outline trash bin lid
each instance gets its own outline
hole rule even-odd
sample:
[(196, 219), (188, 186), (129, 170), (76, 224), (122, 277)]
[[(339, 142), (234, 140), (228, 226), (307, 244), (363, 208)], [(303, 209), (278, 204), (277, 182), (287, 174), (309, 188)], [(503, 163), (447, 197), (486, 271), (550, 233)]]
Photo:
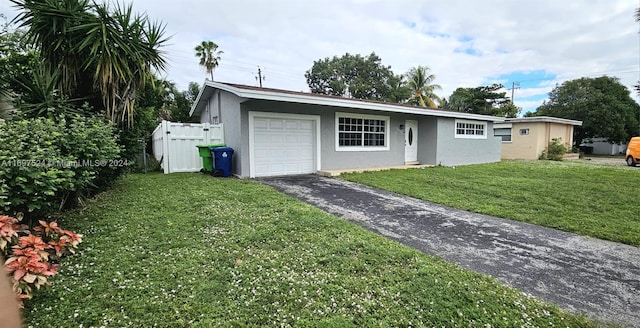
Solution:
[(232, 152), (234, 151), (233, 148), (224, 146), (220, 147), (211, 147), (209, 148), (215, 152)]
[(226, 145), (224, 144), (198, 144), (200, 145), (196, 145), (196, 147), (201, 148), (210, 148), (223, 147)]

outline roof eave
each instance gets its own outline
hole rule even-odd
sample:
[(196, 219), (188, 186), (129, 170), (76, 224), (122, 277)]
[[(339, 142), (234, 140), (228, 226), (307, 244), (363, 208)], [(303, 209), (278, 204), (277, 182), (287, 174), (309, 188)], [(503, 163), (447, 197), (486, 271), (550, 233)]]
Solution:
[(514, 123), (551, 123), (566, 124), (576, 126), (582, 126), (583, 122), (581, 121), (562, 118), (546, 116), (540, 116), (536, 117), (511, 118), (507, 118), (505, 122)]
[(194, 102), (191, 107), (189, 114), (190, 117), (197, 113), (195, 112), (200, 113), (202, 109), (202, 107), (200, 104), (203, 99), (203, 93), (204, 95), (206, 88), (207, 90), (207, 85), (209, 81), (205, 79), (204, 83), (202, 84), (203, 86), (200, 90)]
[[(346, 108), (351, 108), (400, 113), (445, 117), (464, 119), (503, 122), (504, 118), (490, 116), (477, 114), (444, 111), (435, 109), (421, 108), (412, 108), (390, 104), (367, 102), (360, 102), (349, 99), (325, 98), (310, 95), (306, 95), (274, 92), (269, 90), (257, 90), (240, 88), (222, 83), (209, 81), (205, 81), (203, 90), (208, 87), (223, 90), (232, 93), (241, 98), (301, 103)], [(199, 99), (203, 92), (202, 90), (193, 106), (198, 106)]]

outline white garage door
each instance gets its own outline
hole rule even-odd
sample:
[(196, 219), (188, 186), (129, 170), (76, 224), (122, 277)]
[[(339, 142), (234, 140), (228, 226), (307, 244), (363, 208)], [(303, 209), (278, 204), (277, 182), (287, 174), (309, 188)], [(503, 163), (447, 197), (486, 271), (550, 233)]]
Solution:
[(266, 117), (255, 115), (253, 119), (253, 177), (315, 173), (316, 169), (316, 130), (316, 122), (313, 118), (305, 119), (298, 115), (292, 118), (284, 117)]

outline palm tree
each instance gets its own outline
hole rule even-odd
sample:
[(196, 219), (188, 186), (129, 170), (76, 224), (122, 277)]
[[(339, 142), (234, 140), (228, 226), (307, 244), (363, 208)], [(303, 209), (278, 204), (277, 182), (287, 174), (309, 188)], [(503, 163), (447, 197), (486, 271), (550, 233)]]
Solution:
[(131, 4), (125, 7), (118, 5), (112, 10), (107, 3), (99, 3), (86, 0), (11, 0), (21, 11), (15, 20), (22, 27), (28, 27), (27, 37), (40, 51), (45, 66), (53, 76), (59, 74), (58, 88), (60, 93), (70, 98), (85, 98), (97, 92), (101, 103), (92, 103), (96, 110), (104, 109), (107, 118), (118, 123), (127, 123), (130, 127), (133, 122), (134, 106), (137, 93), (147, 82), (152, 81), (154, 70), (163, 71), (166, 65), (161, 48), (167, 40), (164, 36), (164, 25), (157, 22), (151, 22), (146, 15), (133, 14)]
[(137, 92), (143, 89), (146, 83), (154, 80), (154, 70), (161, 71), (165, 69), (166, 62), (160, 49), (168, 39), (164, 37), (165, 25), (155, 22), (150, 22), (146, 16), (134, 14), (131, 5), (124, 7), (117, 5), (114, 11), (110, 11), (106, 4), (96, 4), (95, 9), (98, 20), (82, 25), (82, 29), (87, 31), (81, 43), (78, 47), (82, 53), (88, 52), (90, 59), (85, 62), (85, 67), (94, 69), (94, 86), (102, 95), (108, 117), (117, 122), (132, 122)]
[(213, 73), (214, 69), (218, 66), (221, 59), (220, 55), (223, 54), (223, 51), (217, 51), (218, 45), (211, 41), (202, 41), (202, 43), (194, 48), (196, 52), (195, 56), (200, 58), (199, 65), (205, 68), (206, 72), (211, 75), (211, 79), (213, 82)]
[(441, 86), (433, 83), (436, 77), (431, 71), (429, 67), (423, 66), (413, 67), (407, 74), (408, 85), (412, 92), (413, 101), (417, 102), (420, 106), (425, 107), (436, 108), (437, 106), (435, 102), (441, 103), (442, 102), (441, 98), (434, 93), (435, 90), (442, 90)]

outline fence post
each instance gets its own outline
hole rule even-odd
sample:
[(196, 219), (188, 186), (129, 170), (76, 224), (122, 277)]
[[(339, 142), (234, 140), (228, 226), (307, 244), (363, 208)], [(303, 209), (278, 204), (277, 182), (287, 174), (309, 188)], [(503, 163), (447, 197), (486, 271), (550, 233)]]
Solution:
[(163, 172), (166, 174), (170, 173), (169, 162), (170, 164), (169, 156), (170, 158), (169, 150), (170, 138), (169, 134), (170, 132), (168, 126), (169, 126), (168, 121), (164, 120), (162, 121), (163, 147)]

